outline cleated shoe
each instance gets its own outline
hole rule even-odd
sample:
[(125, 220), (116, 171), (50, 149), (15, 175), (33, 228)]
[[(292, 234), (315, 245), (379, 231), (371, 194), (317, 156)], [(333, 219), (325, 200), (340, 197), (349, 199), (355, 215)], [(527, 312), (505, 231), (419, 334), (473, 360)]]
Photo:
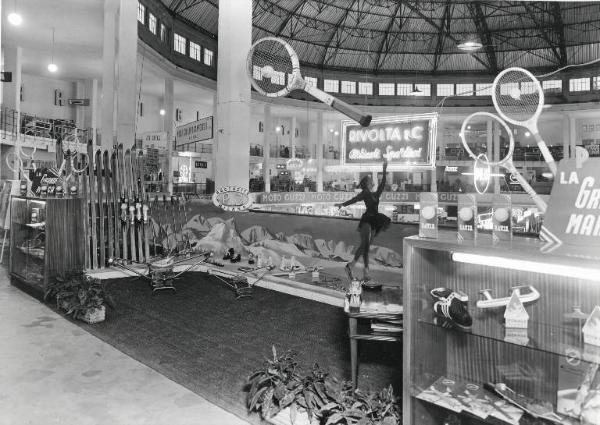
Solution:
[(238, 253), (236, 256), (232, 256), (230, 260), (231, 263), (236, 263), (241, 261), (241, 254)]
[(448, 288), (442, 287), (431, 289), (430, 293), (432, 297), (438, 301), (444, 299), (448, 297), (454, 293), (454, 297), (460, 301), (464, 303), (468, 303), (468, 295), (460, 291), (454, 291)]
[(234, 257), (234, 250), (233, 248), (229, 248), (229, 249), (226, 253), (223, 258), (223, 260), (232, 260)]
[(433, 306), (434, 313), (438, 316), (446, 318), (450, 320), (457, 327), (464, 330), (470, 329), (472, 325), (472, 319), (468, 311), (467, 305), (465, 302), (461, 301), (457, 293), (453, 292), (446, 297), (435, 302)]

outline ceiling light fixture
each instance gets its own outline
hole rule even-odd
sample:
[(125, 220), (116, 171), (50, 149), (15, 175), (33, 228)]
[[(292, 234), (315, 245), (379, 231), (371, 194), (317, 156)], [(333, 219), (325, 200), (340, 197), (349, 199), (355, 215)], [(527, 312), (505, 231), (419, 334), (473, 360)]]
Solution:
[(17, 7), (16, 0), (15, 0), (14, 5), (14, 11), (9, 14), (7, 18), (9, 22), (13, 25), (17, 26), (21, 25), (21, 24), (23, 20), (21, 16), (17, 11)]
[(166, 112), (165, 109), (160, 109), (159, 112), (160, 115), (163, 116), (167, 113)]
[(57, 71), (58, 70), (58, 66), (54, 63), (54, 56), (55, 36), (55, 30), (53, 26), (52, 31), (52, 40), (51, 57), (51, 61), (47, 68), (49, 72), (53, 73)]
[(464, 41), (460, 42), (457, 46), (459, 50), (466, 52), (474, 52), (481, 49), (483, 45), (480, 41), (474, 38), (471, 38)]

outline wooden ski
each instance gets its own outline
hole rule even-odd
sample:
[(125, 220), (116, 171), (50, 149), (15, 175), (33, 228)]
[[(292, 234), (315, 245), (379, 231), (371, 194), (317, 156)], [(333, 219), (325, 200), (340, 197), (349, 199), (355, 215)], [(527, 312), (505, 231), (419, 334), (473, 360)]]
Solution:
[(134, 150), (133, 167), (134, 185), (136, 193), (135, 199), (136, 217), (136, 226), (138, 254), (138, 258), (140, 262), (144, 262), (143, 231), (142, 203), (141, 184), (140, 155)]
[(110, 157), (111, 179), (112, 211), (112, 216), (114, 236), (114, 254), (116, 258), (121, 258), (120, 243), (120, 202), (118, 186), (117, 152), (117, 147), (114, 146)]
[(133, 191), (132, 162), (131, 153), (130, 149), (127, 149), (124, 156), (125, 160), (125, 183), (129, 201), (128, 204), (129, 219), (127, 220), (128, 226), (128, 232), (130, 240), (130, 245), (131, 261), (137, 262), (136, 246), (135, 241), (135, 211)]
[(105, 223), (105, 212), (103, 186), (103, 165), (102, 151), (98, 149), (95, 155), (96, 171), (95, 175), (96, 179), (98, 199), (98, 227), (99, 231), (98, 235), (99, 251), (99, 267), (101, 268), (105, 267), (106, 263), (105, 252), (106, 252)]
[(85, 244), (84, 252), (85, 264), (86, 269), (91, 269), (90, 256), (91, 239), (90, 226), (90, 198), (88, 186), (89, 184), (89, 178), (88, 174), (92, 166), (90, 156), (87, 159), (87, 169), (81, 174), (80, 178), (81, 186), (80, 191), (84, 204), (83, 208), (84, 212), (83, 223), (84, 223), (83, 227)]
[(106, 222), (107, 226), (108, 258), (114, 258), (114, 233), (113, 229), (114, 223), (114, 219), (112, 197), (111, 172), (109, 160), (109, 150), (104, 150), (103, 155), (104, 183), (106, 207)]
[(88, 173), (90, 208), (90, 219), (91, 241), (91, 248), (90, 253), (92, 269), (98, 269), (98, 256), (97, 251), (98, 249), (96, 224), (97, 220), (96, 209), (96, 193), (94, 181), (95, 167), (93, 147), (93, 143), (91, 139), (88, 143), (88, 154), (89, 164)]
[(128, 202), (126, 189), (125, 172), (125, 163), (123, 149), (121, 143), (118, 147), (118, 179), (121, 199), (120, 208), (120, 216), (122, 235), (123, 248), (122, 253), (122, 257), (125, 261), (130, 259), (128, 251), (128, 236), (127, 232), (128, 212)]

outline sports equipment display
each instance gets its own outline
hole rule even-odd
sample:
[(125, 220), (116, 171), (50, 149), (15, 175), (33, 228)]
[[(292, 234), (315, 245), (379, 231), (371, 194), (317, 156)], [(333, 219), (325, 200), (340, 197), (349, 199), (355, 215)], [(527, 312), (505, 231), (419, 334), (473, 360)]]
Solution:
[(512, 294), (516, 293), (520, 300), (523, 304), (532, 302), (540, 298), (540, 293), (531, 285), (515, 286), (511, 288), (511, 296), (499, 298), (493, 298), (490, 289), (486, 289), (480, 290), (485, 299), (477, 301), (476, 306), (483, 309), (488, 308), (492, 308), (503, 307), (509, 304)]
[[(477, 112), (468, 116), (463, 122), (461, 127), (460, 136), (464, 149), (468, 154), (477, 164), (481, 164), (489, 168), (497, 166), (503, 167), (514, 176), (542, 213), (546, 211), (547, 205), (537, 194), (521, 174), (517, 170), (513, 162), (513, 155), (515, 143), (513, 133), (506, 123), (496, 115), (486, 112)], [(483, 155), (476, 155), (471, 148), (474, 146), (480, 146), (482, 143), (480, 136), (486, 134), (487, 130), (487, 123), (490, 119), (497, 123), (503, 131), (502, 134), (506, 140), (508, 138), (509, 145), (504, 157), (497, 161), (490, 161)], [(478, 131), (477, 128), (481, 128), (482, 125), (486, 132)], [(475, 179), (479, 178), (476, 174)]]
[(544, 93), (540, 83), (535, 76), (523, 68), (513, 67), (504, 70), (497, 75), (493, 83), (492, 92), (492, 99), (497, 112), (506, 121), (512, 124), (522, 126), (528, 129), (535, 139), (539, 148), (553, 175), (556, 175), (557, 167), (553, 158), (545, 143), (540, 136), (537, 125), (544, 106)]
[(269, 97), (284, 97), (294, 90), (302, 90), (341, 113), (356, 121), (363, 127), (368, 127), (372, 119), (371, 115), (362, 113), (359, 109), (340, 100), (306, 82), (301, 75), (298, 56), (291, 46), (283, 40), (275, 37), (266, 37), (257, 41), (252, 45), (247, 58), (247, 74), (255, 90), (262, 95)]
[(462, 330), (467, 330), (471, 328), (472, 324), (472, 319), (468, 311), (468, 307), (467, 302), (460, 300), (464, 299), (464, 295), (450, 290), (446, 291), (432, 290), (432, 295), (435, 301), (433, 305), (433, 311), (437, 316), (448, 320), (453, 325)]

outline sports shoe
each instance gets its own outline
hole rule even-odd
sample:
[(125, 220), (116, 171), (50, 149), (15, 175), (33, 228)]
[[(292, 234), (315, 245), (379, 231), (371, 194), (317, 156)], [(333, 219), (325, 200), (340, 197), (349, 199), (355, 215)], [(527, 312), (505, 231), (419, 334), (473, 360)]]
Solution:
[(223, 258), (223, 260), (230, 260), (234, 258), (234, 250), (233, 248), (229, 248), (229, 249), (226, 253)]
[(459, 299), (459, 295), (455, 292), (451, 292), (447, 297), (441, 298), (433, 304), (433, 308), (435, 315), (449, 319), (457, 327), (464, 330), (471, 328), (472, 324), (472, 319), (468, 311), (467, 304)]
[(468, 295), (463, 292), (459, 291), (454, 291), (451, 289), (443, 287), (439, 287), (431, 290), (430, 293), (433, 298), (437, 300), (441, 300), (446, 298), (453, 293), (455, 294), (455, 298), (464, 303), (468, 303)]
[(241, 261), (241, 254), (238, 253), (237, 255), (231, 257), (230, 260), (231, 263), (236, 263)]

